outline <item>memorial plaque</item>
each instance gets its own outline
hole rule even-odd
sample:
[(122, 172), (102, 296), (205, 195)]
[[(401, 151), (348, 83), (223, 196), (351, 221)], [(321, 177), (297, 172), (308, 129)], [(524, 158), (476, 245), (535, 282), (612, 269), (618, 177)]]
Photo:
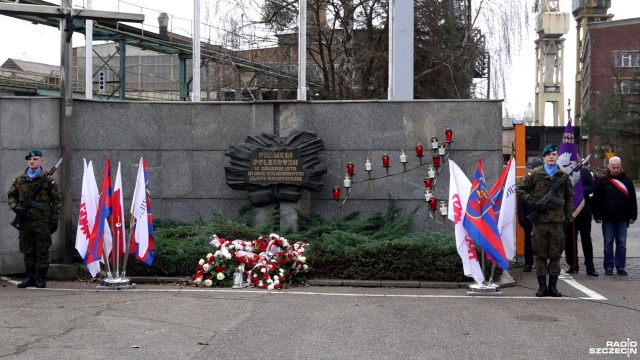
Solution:
[(319, 152), (324, 149), (324, 143), (314, 132), (298, 131), (285, 138), (270, 134), (263, 134), (259, 136), (248, 136), (244, 143), (231, 146), (225, 154), (230, 158), (229, 163), (225, 168), (225, 174), (228, 186), (236, 190), (247, 190), (249, 199), (253, 205), (260, 206), (280, 201), (298, 201), (301, 195), (301, 190), (319, 191), (324, 186), (320, 179), (327, 172), (327, 168), (318, 157)]
[(301, 185), (306, 179), (304, 170), (300, 163), (300, 153), (299, 149), (276, 151), (261, 149), (254, 149), (250, 156), (251, 164), (245, 178), (248, 183), (260, 184), (283, 183)]

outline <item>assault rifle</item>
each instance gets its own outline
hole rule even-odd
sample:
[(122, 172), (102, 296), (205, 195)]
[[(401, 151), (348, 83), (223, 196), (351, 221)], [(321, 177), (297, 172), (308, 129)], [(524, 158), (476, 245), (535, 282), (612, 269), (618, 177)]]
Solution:
[[(23, 203), (17, 206), (16, 207), (18, 211), (26, 214), (25, 219), (26, 220), (30, 218), (28, 211), (29, 208), (34, 207), (32, 208), (42, 209), (43, 204), (32, 200), (37, 192), (41, 187), (46, 180), (47, 176), (43, 176), (33, 189), (29, 193), (23, 202)], [(14, 219), (10, 224), (11, 225), (18, 230), (20, 230), (20, 222), (22, 218), (19, 214)], [(62, 157), (48, 173), (48, 175), (53, 175), (61, 163), (63, 159)]]
[[(583, 165), (589, 162), (591, 155), (590, 155), (580, 161), (570, 172), (563, 175), (561, 179), (557, 180), (545, 195), (540, 199), (535, 202), (545, 205), (550, 201), (558, 205), (564, 205), (564, 200), (560, 199), (554, 195), (557, 190), (563, 183), (568, 178), (575, 172), (579, 170)], [(534, 209), (527, 217), (532, 221), (536, 220), (538, 213), (538, 211)]]

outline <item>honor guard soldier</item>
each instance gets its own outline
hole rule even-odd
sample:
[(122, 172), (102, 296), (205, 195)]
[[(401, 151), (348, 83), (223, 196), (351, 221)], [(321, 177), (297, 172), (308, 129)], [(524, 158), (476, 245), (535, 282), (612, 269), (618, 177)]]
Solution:
[[(556, 287), (561, 270), (560, 261), (565, 245), (565, 228), (571, 223), (573, 208), (573, 187), (570, 179), (556, 163), (558, 158), (557, 146), (549, 143), (543, 150), (541, 154), (544, 164), (534, 169), (517, 184), (516, 193), (518, 198), (531, 205), (534, 211), (531, 215), (533, 225), (531, 235), (532, 245), (535, 257), (535, 265), (539, 286), (536, 296), (541, 297), (548, 295), (555, 297), (563, 296)], [(549, 275), (548, 286), (546, 280), (547, 275)]]
[[(42, 169), (43, 155), (40, 150), (35, 149), (28, 152), (25, 157), (28, 166), (26, 170), (15, 178), (8, 192), (8, 203), (12, 211), (16, 214), (16, 218), (11, 224), (19, 230), (19, 247), (24, 256), (24, 260), (27, 278), (16, 287), (20, 288), (33, 287), (46, 288), (46, 277), (49, 266), (49, 249), (52, 244), (52, 234), (57, 230), (62, 201), (59, 185), (51, 175), (55, 172), (56, 166), (48, 172)], [(36, 279), (36, 266), (38, 270), (38, 276)]]

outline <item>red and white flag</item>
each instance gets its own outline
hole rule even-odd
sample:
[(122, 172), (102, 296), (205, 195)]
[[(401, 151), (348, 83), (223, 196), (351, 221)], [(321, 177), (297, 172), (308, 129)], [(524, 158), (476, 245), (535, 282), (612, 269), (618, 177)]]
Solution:
[(498, 221), (498, 228), (501, 234), (501, 237), (506, 257), (511, 260), (515, 257), (515, 221), (516, 207), (515, 160), (513, 159), (509, 161), (506, 179), (502, 193), (501, 206)]
[(121, 259), (124, 253), (126, 244), (125, 239), (124, 214), (122, 185), (121, 174), (121, 164), (119, 161), (112, 198), (112, 215), (111, 223), (114, 233), (116, 241), (114, 241), (113, 252), (110, 253), (109, 259), (114, 263), (114, 254), (117, 255), (117, 259)]
[[(81, 199), (76, 236), (75, 248), (84, 260), (86, 254), (90, 236), (94, 225), (99, 197), (98, 189), (95, 179), (92, 162), (87, 163), (83, 158), (84, 168)], [(95, 276), (100, 270), (99, 260), (86, 265), (92, 276)]]
[(462, 170), (456, 165), (454, 161), (449, 160), (450, 179), (449, 196), (449, 208), (448, 217), (454, 224), (457, 251), (462, 260), (464, 273), (465, 275), (473, 278), (479, 284), (484, 283), (484, 276), (481, 269), (473, 241), (463, 226), (463, 222), (471, 189), (471, 183)]
[(130, 244), (130, 253), (139, 260), (150, 266), (154, 260), (155, 254), (155, 250), (153, 224), (147, 169), (145, 161), (141, 158), (139, 164), (139, 168), (130, 211), (132, 223), (131, 222), (132, 234)]

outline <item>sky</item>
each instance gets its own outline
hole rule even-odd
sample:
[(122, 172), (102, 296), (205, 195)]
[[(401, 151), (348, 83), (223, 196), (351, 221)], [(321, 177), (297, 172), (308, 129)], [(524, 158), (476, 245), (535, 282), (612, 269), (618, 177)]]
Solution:
[[(27, 22), (0, 15), (0, 64), (9, 58), (13, 58), (56, 65), (60, 64), (60, 31), (47, 26), (31, 24)], [(535, 46), (534, 41), (537, 36), (535, 29), (535, 21), (531, 21), (532, 28), (522, 34), (528, 34), (528, 38), (523, 40), (524, 46), (515, 58), (507, 84), (504, 107), (509, 114), (520, 120), (529, 103), (533, 104), (535, 97)], [(181, 5), (176, 5), (176, 0), (92, 0), (94, 9), (139, 13), (144, 13), (146, 18), (144, 28), (157, 32), (157, 18), (160, 11), (166, 12), (171, 16), (170, 31), (186, 35), (191, 33), (191, 21), (193, 14), (193, 2), (184, 0), (180, 1)], [(568, 97), (573, 104), (575, 89), (575, 53), (576, 35), (575, 22), (570, 15), (570, 31), (565, 37), (564, 77), (565, 109)], [(201, 0), (201, 17), (203, 21), (213, 24), (218, 22), (211, 20), (228, 12), (248, 11), (252, 9), (239, 9), (221, 10), (232, 0)], [(614, 14), (613, 20), (640, 17), (640, 0), (613, 0), (609, 13)], [(217, 33), (215, 28), (205, 26), (201, 36), (215, 38)], [(560, 0), (561, 11), (571, 12), (572, 0)], [(73, 46), (84, 46), (84, 37), (81, 33), (73, 36)], [(72, 0), (73, 6), (84, 7), (88, 0)], [(545, 125), (553, 125), (551, 115), (547, 112)]]

